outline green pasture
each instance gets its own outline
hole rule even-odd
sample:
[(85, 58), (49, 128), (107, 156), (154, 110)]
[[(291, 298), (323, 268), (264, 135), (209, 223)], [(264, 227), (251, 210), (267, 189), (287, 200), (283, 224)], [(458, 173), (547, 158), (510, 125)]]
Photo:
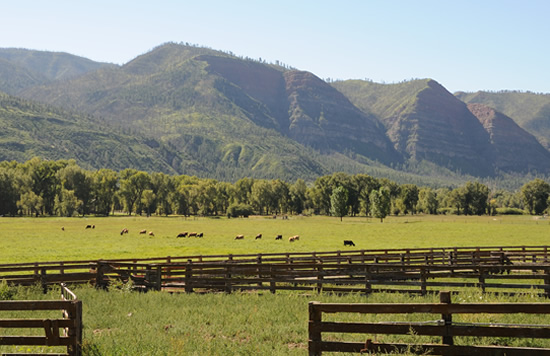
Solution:
[[(257, 292), (225, 294), (221, 293), (195, 294), (156, 292), (143, 293), (131, 292), (123, 286), (106, 291), (84, 286), (79, 286), (72, 289), (83, 303), (83, 356), (104, 356), (227, 355), (306, 355), (308, 335), (308, 302), (313, 301), (336, 303), (431, 303), (439, 301), (437, 293), (423, 297), (397, 294), (374, 294), (367, 296), (355, 294), (340, 296), (324, 294), (288, 292), (274, 294)], [(453, 315), (453, 321), (467, 323), (548, 324), (546, 315), (509, 314), (486, 314), (460, 315)], [(366, 315), (341, 313), (324, 315), (323, 320), (330, 321), (365, 322), (388, 321), (423, 321), (440, 319), (440, 315), (424, 314), (394, 315)], [(476, 288), (452, 297), (454, 303), (537, 302), (548, 302), (529, 293), (508, 297), (483, 294)], [(550, 347), (550, 341), (546, 340), (503, 338), (477, 338), (455, 337), (455, 344), (504, 345), (542, 347)], [(16, 288), (12, 299), (59, 299), (57, 287), (44, 296), (39, 287)], [(376, 340), (388, 342), (441, 343), (440, 337), (407, 335), (395, 336), (379, 335)], [(0, 352), (62, 352), (64, 348), (21, 346), (2, 346)], [(326, 333), (323, 340), (338, 340), (364, 342), (367, 336), (363, 334), (334, 334)], [(57, 311), (42, 315), (15, 315), (8, 311), (1, 314), (1, 318), (60, 317)], [(4, 335), (21, 331), (3, 330)], [(340, 353), (327, 353), (327, 355), (343, 355)]]
[[(469, 217), (461, 216), (411, 216), (389, 217), (382, 224), (379, 220), (363, 217), (338, 219), (330, 217), (313, 217), (291, 216), (287, 219), (264, 217), (239, 218), (235, 219), (198, 217), (161, 217), (117, 216), (111, 217), (60, 218), (51, 217), (27, 218), (0, 218), (0, 263), (154, 257), (221, 254), (244, 254), (248, 253), (333, 251), (351, 249), (343, 246), (343, 239), (353, 240), (357, 249), (407, 248), (427, 247), (547, 245), (550, 241), (550, 220), (526, 216)], [(203, 232), (204, 238), (176, 238), (177, 234), (184, 231)], [(288, 236), (300, 235), (300, 241), (288, 243)], [(154, 236), (139, 234), (142, 229), (153, 231)], [(237, 234), (245, 234), (245, 240), (234, 240)], [(129, 234), (119, 235), (123, 228), (129, 228)], [(277, 234), (283, 235), (283, 241), (274, 241)], [(253, 239), (259, 232), (264, 236), (259, 240)], [(95, 225), (95, 229), (86, 229), (85, 225)]]

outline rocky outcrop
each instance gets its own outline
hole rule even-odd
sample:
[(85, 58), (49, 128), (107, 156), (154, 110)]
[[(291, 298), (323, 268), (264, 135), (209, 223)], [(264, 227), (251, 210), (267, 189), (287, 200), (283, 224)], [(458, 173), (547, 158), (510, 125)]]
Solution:
[(286, 88), (289, 105), (289, 136), (299, 142), (325, 152), (335, 151), (342, 152), (352, 152), (388, 164), (392, 162), (397, 163), (401, 161), (400, 155), (395, 151), (385, 134), (383, 127), (374, 116), (366, 114), (353, 105), (345, 96), (323, 81), (309, 72), (297, 71), (285, 72)]
[(468, 104), (468, 108), (478, 119), (489, 135), (493, 152), (494, 166), (497, 170), (508, 172), (531, 172), (548, 173), (550, 170), (550, 153), (539, 143), (535, 137), (521, 128), (509, 117), (483, 104)]

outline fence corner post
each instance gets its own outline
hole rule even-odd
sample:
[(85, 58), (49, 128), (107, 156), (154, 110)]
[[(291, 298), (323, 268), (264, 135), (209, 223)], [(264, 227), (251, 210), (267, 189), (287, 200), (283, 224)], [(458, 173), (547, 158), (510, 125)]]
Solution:
[[(453, 337), (451, 331), (450, 327), (452, 324), (452, 314), (447, 314), (443, 313), (441, 317), (444, 322), (445, 331), (442, 337), (442, 343), (448, 345), (454, 345)], [(440, 303), (448, 304), (452, 303), (451, 299), (451, 295), (450, 291), (440, 291)]]
[(309, 356), (318, 356), (322, 355), (322, 351), (320, 349), (320, 343), (322, 342), (321, 333), (320, 329), (322, 320), (322, 312), (316, 308), (320, 303), (316, 301), (312, 301), (308, 303), (309, 317), (308, 333), (309, 335), (308, 346)]

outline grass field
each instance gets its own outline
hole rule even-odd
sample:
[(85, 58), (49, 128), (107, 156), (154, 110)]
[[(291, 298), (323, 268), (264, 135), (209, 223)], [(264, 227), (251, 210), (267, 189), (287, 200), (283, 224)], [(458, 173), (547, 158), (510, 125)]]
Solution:
[[(402, 248), (462, 246), (498, 246), (545, 245), (550, 242), (550, 220), (533, 219), (529, 216), (481, 217), (447, 216), (424, 216), (390, 217), (382, 223), (375, 219), (359, 218), (345, 218), (341, 223), (338, 218), (320, 217), (291, 217), (287, 220), (258, 217), (251, 217), (246, 219), (161, 217), (121, 217), (89, 218), (0, 218), (1, 235), (0, 240), (0, 263), (152, 257), (221, 254), (344, 250), (343, 239), (354, 240), (357, 249)], [(204, 232), (205, 238), (176, 238), (177, 234), (184, 231)], [(300, 241), (293, 243), (288, 243), (288, 236), (300, 234)], [(137, 233), (143, 229), (154, 232), (154, 237)], [(233, 240), (237, 234), (245, 234), (245, 240)], [(284, 235), (283, 241), (274, 241), (277, 234)], [(129, 233), (121, 237), (120, 231), (128, 227)], [(264, 237), (260, 240), (253, 239), (259, 232)], [(87, 224), (95, 225), (95, 229), (84, 229)]]
[[(496, 217), (429, 216), (390, 217), (381, 223), (377, 220), (362, 218), (344, 218), (343, 222), (336, 218), (320, 217), (291, 217), (287, 220), (253, 217), (247, 219), (160, 217), (120, 217), (103, 218), (0, 218), (0, 263), (41, 261), (155, 257), (193, 255), (345, 250), (342, 240), (351, 238), (359, 249), (471, 246), (547, 245), (550, 240), (550, 221), (526, 216)], [(137, 355), (307, 355), (307, 302), (314, 300), (325, 302), (435, 302), (438, 296), (416, 297), (392, 294), (335, 296), (330, 294), (278, 293), (191, 294), (172, 294), (164, 292), (150, 292), (145, 294), (114, 288), (108, 292), (83, 286), (74, 289), (84, 306), (84, 356)], [(508, 298), (481, 294), (477, 289), (452, 297), (455, 302), (492, 302), (499, 301), (548, 302), (529, 294)], [(58, 299), (58, 289), (44, 296), (38, 288), (18, 288), (13, 295), (18, 299)], [(477, 322), (490, 321), (521, 323), (548, 323), (543, 320), (507, 315), (497, 321), (491, 316), (475, 316)], [(478, 344), (501, 344), (550, 347), (548, 342), (529, 344), (532, 340), (486, 340), (477, 340)], [(2, 352), (42, 352), (63, 351), (45, 347), (20, 347), (1, 347)], [(182, 231), (204, 232), (204, 238), (175, 238)], [(300, 234), (299, 242), (289, 243), (288, 236)], [(155, 237), (138, 234), (143, 229), (154, 231)], [(356, 335), (344, 340), (364, 341), (364, 335)], [(121, 228), (129, 228), (130, 234), (120, 236)], [(233, 240), (237, 234), (245, 234), (245, 240)], [(277, 234), (284, 235), (284, 241), (274, 241)], [(264, 234), (261, 240), (253, 239), (258, 232)], [(471, 343), (465, 339), (457, 339), (457, 343)], [(84, 229), (87, 224), (95, 225), (95, 229)], [(338, 340), (341, 336), (332, 334), (331, 339)], [(414, 334), (409, 341), (416, 341)]]

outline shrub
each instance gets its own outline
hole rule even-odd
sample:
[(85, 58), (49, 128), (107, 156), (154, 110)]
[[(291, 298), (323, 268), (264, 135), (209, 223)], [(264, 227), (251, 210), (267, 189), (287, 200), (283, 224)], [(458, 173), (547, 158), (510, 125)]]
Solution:
[(504, 208), (497, 208), (496, 210), (497, 214), (502, 215), (521, 215), (525, 214), (525, 211), (521, 209), (515, 208), (510, 208), (506, 207)]
[(0, 283), (0, 300), (11, 300), (14, 296), (14, 292), (13, 288), (9, 286), (7, 282), (5, 280), (1, 280)]
[(227, 211), (228, 215), (229, 216), (233, 217), (237, 217), (241, 216), (246, 217), (253, 214), (253, 209), (250, 205), (246, 204), (233, 204), (229, 206)]

